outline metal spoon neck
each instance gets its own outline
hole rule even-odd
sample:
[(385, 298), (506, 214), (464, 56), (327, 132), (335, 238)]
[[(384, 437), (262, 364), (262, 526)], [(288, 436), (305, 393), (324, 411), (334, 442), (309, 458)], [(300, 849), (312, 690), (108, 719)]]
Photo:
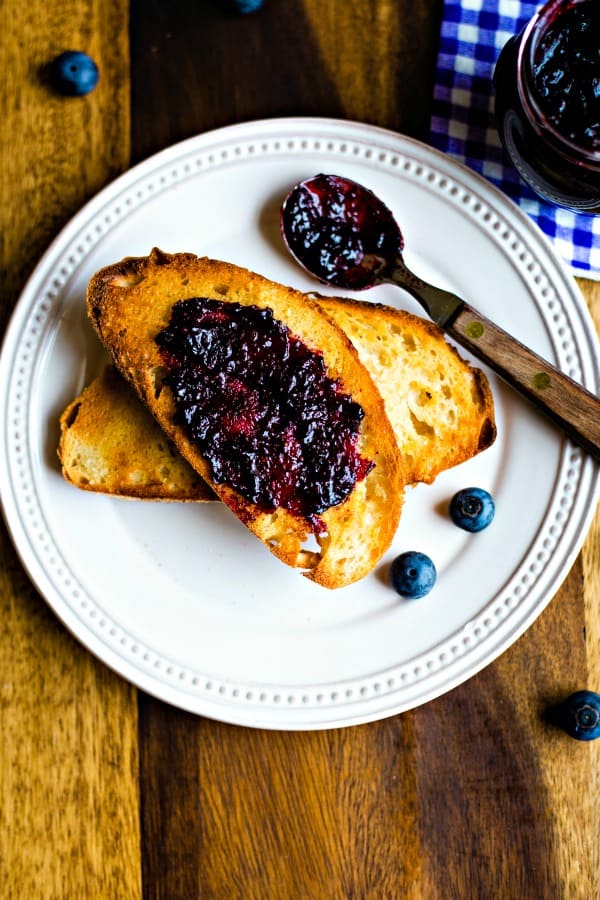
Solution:
[(415, 275), (407, 266), (402, 256), (398, 254), (388, 268), (385, 280), (404, 289), (419, 302), (429, 316), (442, 328), (450, 323), (464, 306), (464, 301), (457, 295), (434, 286)]

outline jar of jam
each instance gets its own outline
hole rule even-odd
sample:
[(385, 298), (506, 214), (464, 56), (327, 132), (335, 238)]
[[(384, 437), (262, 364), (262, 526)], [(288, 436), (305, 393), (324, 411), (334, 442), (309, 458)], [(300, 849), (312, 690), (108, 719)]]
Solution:
[(583, 213), (600, 213), (600, 0), (549, 0), (534, 16), (520, 34), (510, 39), (501, 52), (494, 74), (496, 120), (502, 144), (520, 175), (538, 195), (556, 205)]

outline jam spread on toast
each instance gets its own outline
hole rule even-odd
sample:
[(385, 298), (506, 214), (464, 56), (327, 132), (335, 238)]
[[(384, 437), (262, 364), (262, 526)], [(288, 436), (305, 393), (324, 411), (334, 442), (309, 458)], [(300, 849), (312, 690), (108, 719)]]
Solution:
[(263, 512), (283, 508), (306, 519), (315, 533), (324, 530), (318, 514), (342, 502), (374, 465), (358, 453), (359, 428), (364, 415), (361, 406), (341, 390), (339, 382), (328, 377), (322, 355), (310, 349), (267, 309), (208, 298), (199, 297), (180, 301), (173, 306), (170, 324), (156, 337), (168, 373), (165, 382), (174, 394), (177, 420), (208, 462), (214, 483), (228, 485)]

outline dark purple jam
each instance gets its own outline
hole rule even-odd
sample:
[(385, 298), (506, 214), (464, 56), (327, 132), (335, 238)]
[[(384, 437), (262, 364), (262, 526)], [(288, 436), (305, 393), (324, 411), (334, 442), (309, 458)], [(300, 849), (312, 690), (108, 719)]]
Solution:
[(282, 233), (291, 252), (304, 267), (323, 282), (347, 289), (362, 289), (371, 286), (377, 278), (381, 277), (402, 251), (404, 240), (391, 212), (370, 190), (338, 176), (321, 174), (297, 185), (287, 197), (282, 209), (281, 218)]
[(191, 298), (174, 304), (170, 325), (156, 337), (169, 373), (165, 380), (175, 396), (176, 419), (209, 463), (215, 483), (229, 485), (264, 512), (282, 507), (308, 520), (316, 533), (322, 529), (318, 514), (342, 502), (374, 465), (359, 455), (357, 448), (360, 425), (364, 415), (362, 408), (340, 389), (339, 383), (327, 376), (322, 354), (314, 352), (273, 317), (272, 310), (205, 298)]
[(534, 50), (532, 70), (532, 79), (539, 107), (544, 112), (549, 123), (572, 142), (600, 150), (600, 3), (596, 2), (580, 4), (569, 7), (553, 17)]
[(499, 133), (504, 147), (522, 178), (542, 197), (555, 204), (577, 211), (592, 214), (600, 212), (600, 3), (595, 0), (550, 0), (534, 17), (521, 34), (511, 39), (502, 50), (495, 69), (496, 115)]

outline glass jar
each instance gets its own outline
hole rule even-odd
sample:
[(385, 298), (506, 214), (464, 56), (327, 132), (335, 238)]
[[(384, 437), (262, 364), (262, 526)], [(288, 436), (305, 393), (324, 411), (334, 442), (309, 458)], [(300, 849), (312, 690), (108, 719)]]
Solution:
[(520, 34), (510, 39), (500, 54), (494, 74), (496, 120), (502, 144), (520, 175), (538, 195), (556, 205), (587, 214), (600, 213), (600, 0), (550, 0), (533, 17)]

